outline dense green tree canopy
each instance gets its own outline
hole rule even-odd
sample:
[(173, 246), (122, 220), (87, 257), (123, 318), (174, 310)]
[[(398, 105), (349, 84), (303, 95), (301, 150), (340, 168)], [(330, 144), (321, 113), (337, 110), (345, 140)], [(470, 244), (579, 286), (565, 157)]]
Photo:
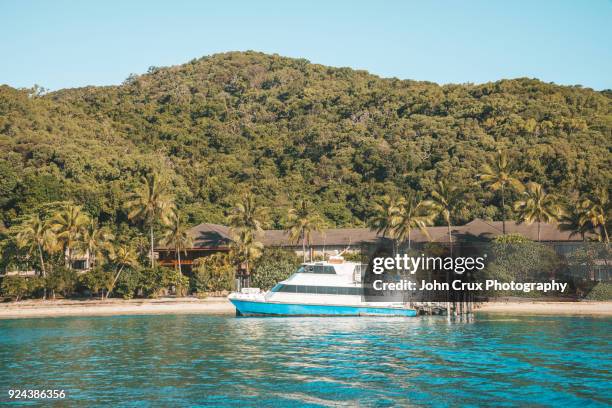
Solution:
[(123, 204), (145, 174), (155, 169), (168, 177), (178, 209), (189, 217), (189, 222), (224, 222), (229, 209), (245, 191), (252, 191), (269, 211), (271, 226), (284, 227), (286, 210), (305, 198), (314, 203), (329, 226), (363, 225), (372, 214), (375, 201), (385, 194), (404, 194), (408, 189), (428, 193), (442, 179), (468, 190), (462, 210), (453, 216), (455, 224), (475, 217), (500, 218), (499, 196), (475, 183), (484, 163), (499, 150), (506, 150), (519, 169), (547, 190), (569, 200), (597, 185), (609, 186), (612, 166), (612, 93), (545, 83), (525, 78), (483, 84), (439, 85), (433, 83), (381, 78), (363, 71), (312, 64), (308, 61), (252, 52), (237, 52), (208, 56), (176, 67), (152, 68), (144, 75), (131, 75), (122, 85), (68, 89), (41, 95), (33, 90), (17, 90), (7, 86), (0, 86), (0, 215), (7, 226), (45, 202), (73, 201), (103, 224), (119, 225), (128, 221)]

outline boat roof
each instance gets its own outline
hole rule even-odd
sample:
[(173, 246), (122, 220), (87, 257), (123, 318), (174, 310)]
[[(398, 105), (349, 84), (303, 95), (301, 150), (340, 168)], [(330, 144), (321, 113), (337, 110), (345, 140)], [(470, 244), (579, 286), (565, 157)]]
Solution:
[(331, 262), (326, 260), (324, 261), (315, 261), (302, 263), (302, 265), (314, 266), (315, 265), (328, 265), (332, 266), (343, 265), (355, 265), (359, 264), (359, 262), (345, 261), (340, 262), (334, 261)]

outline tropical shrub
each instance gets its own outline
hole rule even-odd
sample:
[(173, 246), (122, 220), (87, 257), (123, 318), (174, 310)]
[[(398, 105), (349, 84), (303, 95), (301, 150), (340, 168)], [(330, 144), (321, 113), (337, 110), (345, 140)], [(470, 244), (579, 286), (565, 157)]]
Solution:
[(288, 278), (291, 274), (295, 272), (297, 268), (301, 263), (299, 258), (293, 251), (289, 251), (276, 248), (266, 248), (261, 256), (255, 264), (255, 271), (252, 280), (252, 286), (257, 287), (263, 290), (268, 290), (281, 281)]
[(235, 271), (234, 267), (231, 263), (228, 255), (223, 253), (218, 253), (207, 257), (197, 259), (193, 271), (193, 275), (191, 281), (191, 286), (192, 290), (198, 293), (207, 292), (223, 291), (225, 290), (229, 291), (234, 288), (235, 278)]
[(361, 262), (363, 257), (362, 256), (360, 252), (347, 252), (342, 255), (345, 261), (354, 262)]
[(494, 238), (493, 242), (500, 244), (525, 244), (533, 242), (524, 236), (520, 234), (516, 233), (510, 233), (503, 235), (499, 235)]
[(46, 279), (45, 284), (46, 288), (51, 291), (54, 297), (56, 293), (60, 293), (64, 297), (68, 297), (73, 294), (77, 286), (78, 280), (77, 273), (72, 269), (64, 267), (55, 267), (49, 274)]
[[(550, 246), (529, 240), (517, 234), (511, 234), (494, 239), (487, 252), (488, 260), (482, 278), (495, 279), (505, 282), (514, 281), (520, 282), (537, 281), (542, 281), (555, 278), (565, 267), (563, 260)], [(490, 294), (536, 297), (540, 292), (531, 292), (527, 294), (520, 292), (503, 293), (499, 290)]]
[(140, 272), (139, 288), (145, 297), (155, 298), (159, 296), (163, 290), (168, 288), (168, 277), (172, 272), (172, 270), (164, 267), (157, 266), (153, 268), (147, 267), (141, 269)]
[(595, 286), (589, 293), (585, 298), (588, 300), (601, 301), (612, 301), (612, 284), (603, 282), (601, 282), (595, 285)]
[(177, 270), (163, 267), (156, 266), (154, 269), (148, 267), (135, 269), (131, 268), (124, 269), (117, 281), (112, 293), (125, 299), (130, 299), (139, 296), (155, 298), (173, 289), (177, 295), (181, 296), (186, 294), (189, 287), (189, 278), (180, 274)]
[(175, 269), (168, 269), (164, 268), (166, 269), (164, 278), (166, 287), (174, 289), (175, 294), (178, 296), (182, 296), (186, 295), (189, 289), (190, 283), (189, 278), (181, 273)]
[(565, 255), (566, 257), (569, 273), (575, 278), (580, 278), (587, 282), (591, 282), (591, 284), (598, 279), (598, 270), (605, 265), (601, 265), (601, 260), (612, 259), (612, 251), (607, 245), (595, 242), (591, 242), (587, 243), (583, 243), (577, 248)]
[(34, 277), (27, 278), (29, 292), (28, 297), (43, 297), (46, 282), (45, 278), (38, 276)]
[(11, 299), (17, 301), (21, 300), (22, 298), (30, 295), (31, 293), (30, 287), (28, 283), (28, 278), (20, 276), (7, 276), (2, 279), (1, 290), (3, 296)]
[(79, 285), (84, 288), (90, 291), (91, 295), (99, 294), (103, 290), (108, 290), (108, 288), (112, 282), (114, 276), (112, 271), (108, 271), (101, 267), (97, 267), (79, 276)]
[(143, 279), (139, 270), (130, 268), (125, 268), (119, 277), (116, 283), (113, 293), (125, 299), (131, 299), (138, 295), (140, 288), (140, 283)]

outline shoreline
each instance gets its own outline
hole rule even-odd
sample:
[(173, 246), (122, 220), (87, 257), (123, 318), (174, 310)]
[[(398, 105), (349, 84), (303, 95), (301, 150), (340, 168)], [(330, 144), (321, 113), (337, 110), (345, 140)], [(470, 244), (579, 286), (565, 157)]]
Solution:
[[(138, 299), (127, 300), (119, 299), (99, 300), (95, 299), (75, 300), (27, 300), (18, 302), (0, 303), (0, 319), (38, 318), (44, 317), (141, 315), (175, 314), (235, 315), (234, 306), (224, 297), (213, 297), (202, 299), (191, 297), (176, 298)], [(482, 303), (476, 306), (476, 313), (484, 313), (522, 315), (576, 316), (612, 316), (612, 302), (547, 302), (535, 301), (506, 301)]]
[(136, 299), (127, 300), (119, 299), (97, 300), (92, 299), (82, 300), (29, 300), (7, 303), (0, 303), (0, 319), (11, 319), (45, 317), (90, 316), (148, 315), (167, 314), (197, 314), (220, 315), (235, 315), (235, 310), (232, 304), (225, 297), (213, 297), (202, 299), (188, 297), (178, 298)]

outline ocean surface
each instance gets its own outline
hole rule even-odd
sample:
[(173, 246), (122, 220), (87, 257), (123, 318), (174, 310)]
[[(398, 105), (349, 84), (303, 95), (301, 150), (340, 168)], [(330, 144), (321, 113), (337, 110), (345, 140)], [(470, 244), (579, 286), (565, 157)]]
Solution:
[[(365, 407), (410, 406), (438, 407), (459, 406), (550, 406), (603, 407), (612, 405), (612, 319), (583, 317), (518, 317), (479, 315), (471, 322), (448, 323), (444, 318), (242, 318), (194, 315), (49, 318), (0, 321), (0, 404), (59, 406), (268, 406), (291, 407), (360, 406)], [(65, 400), (14, 401), (8, 399), (8, 389), (54, 389), (66, 391)]]

